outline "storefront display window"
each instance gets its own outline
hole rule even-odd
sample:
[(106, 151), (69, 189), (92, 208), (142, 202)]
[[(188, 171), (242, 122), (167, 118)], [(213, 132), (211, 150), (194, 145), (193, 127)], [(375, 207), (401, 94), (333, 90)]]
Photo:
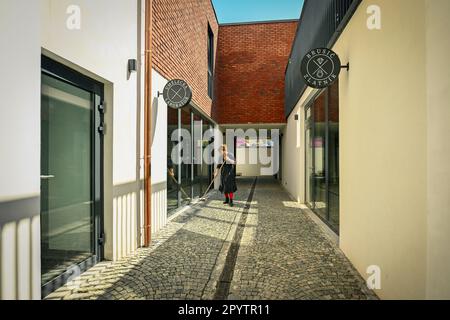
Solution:
[(338, 85), (337, 83), (320, 93), (306, 109), (305, 120), (306, 170), (306, 202), (309, 207), (336, 232), (339, 233), (339, 110)]

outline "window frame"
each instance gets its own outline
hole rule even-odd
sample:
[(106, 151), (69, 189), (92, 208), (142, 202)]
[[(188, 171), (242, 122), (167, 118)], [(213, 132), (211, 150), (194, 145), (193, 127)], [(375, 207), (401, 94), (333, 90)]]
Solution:
[[(91, 102), (92, 122), (91, 129), (92, 165), (91, 169), (92, 181), (92, 196), (94, 200), (93, 215), (92, 215), (94, 227), (92, 238), (94, 249), (93, 255), (88, 259), (77, 264), (81, 272), (86, 271), (104, 259), (104, 240), (105, 236), (104, 223), (104, 161), (105, 157), (104, 150), (104, 135), (97, 130), (105, 125), (104, 105), (104, 84), (68, 66), (45, 55), (41, 55), (41, 83), (43, 74), (91, 93)], [(43, 298), (67, 283), (72, 275), (74, 269), (68, 269), (47, 283), (41, 283), (41, 295)], [(40, 275), (42, 278), (42, 270)]]
[(214, 67), (215, 45), (215, 36), (213, 31), (209, 22), (208, 21), (207, 34), (207, 87), (208, 95), (212, 100), (214, 96)]

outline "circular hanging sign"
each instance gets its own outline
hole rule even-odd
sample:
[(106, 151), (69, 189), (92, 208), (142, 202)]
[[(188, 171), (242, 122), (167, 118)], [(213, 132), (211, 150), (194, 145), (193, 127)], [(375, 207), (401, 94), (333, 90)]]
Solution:
[(327, 87), (334, 83), (337, 80), (341, 70), (341, 62), (338, 55), (330, 49), (324, 48), (318, 48), (312, 50), (306, 54), (301, 63), (301, 73), (307, 85), (316, 89), (322, 89)]
[(186, 82), (182, 80), (177, 79), (169, 81), (165, 87), (163, 92), (163, 96), (164, 100), (168, 106), (172, 108), (177, 109), (184, 107), (189, 104), (192, 98), (192, 92), (189, 86)]

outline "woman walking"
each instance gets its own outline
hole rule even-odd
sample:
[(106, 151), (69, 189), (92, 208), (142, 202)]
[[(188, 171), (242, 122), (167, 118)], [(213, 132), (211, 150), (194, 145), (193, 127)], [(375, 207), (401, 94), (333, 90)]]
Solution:
[(219, 169), (222, 167), (221, 176), (221, 181), (219, 190), (225, 195), (225, 199), (224, 204), (228, 204), (233, 207), (234, 194), (237, 190), (235, 172), (235, 166), (236, 164), (235, 159), (231, 153), (228, 153), (227, 146), (223, 144), (221, 151), (223, 158), (224, 163), (216, 167)]

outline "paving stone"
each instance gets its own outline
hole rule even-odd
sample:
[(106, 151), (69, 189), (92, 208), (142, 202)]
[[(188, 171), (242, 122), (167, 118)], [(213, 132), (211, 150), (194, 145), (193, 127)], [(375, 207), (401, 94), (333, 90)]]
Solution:
[(339, 293), (338, 299), (374, 299), (378, 298), (366, 286), (364, 281), (339, 249), (325, 237), (321, 229), (305, 214), (301, 210), (298, 205), (292, 202), (286, 193), (279, 185), (268, 180), (260, 179), (256, 188), (251, 208), (256, 209), (258, 216), (252, 223), (256, 221), (255, 232), (252, 233), (253, 239), (247, 239), (246, 245), (241, 245), (238, 255), (232, 284), (230, 292), (230, 297), (238, 297), (245, 300), (254, 299), (319, 299), (330, 300)]
[[(233, 234), (246, 203), (251, 187), (252, 180), (238, 181), (239, 191), (236, 196), (235, 207), (223, 206), (221, 195), (213, 192), (207, 202), (189, 210), (174, 219), (162, 230), (153, 236), (151, 248), (141, 248), (132, 256), (116, 262), (102, 262), (46, 298), (54, 299), (142, 300), (185, 299), (192, 300), (211, 299), (214, 295)], [(261, 179), (258, 183), (249, 212), (236, 262), (228, 299), (238, 300), (293, 299), (375, 299), (375, 295), (366, 288), (364, 282), (340, 250), (325, 237), (320, 229), (296, 205), (291, 203), (287, 195), (278, 184)]]

